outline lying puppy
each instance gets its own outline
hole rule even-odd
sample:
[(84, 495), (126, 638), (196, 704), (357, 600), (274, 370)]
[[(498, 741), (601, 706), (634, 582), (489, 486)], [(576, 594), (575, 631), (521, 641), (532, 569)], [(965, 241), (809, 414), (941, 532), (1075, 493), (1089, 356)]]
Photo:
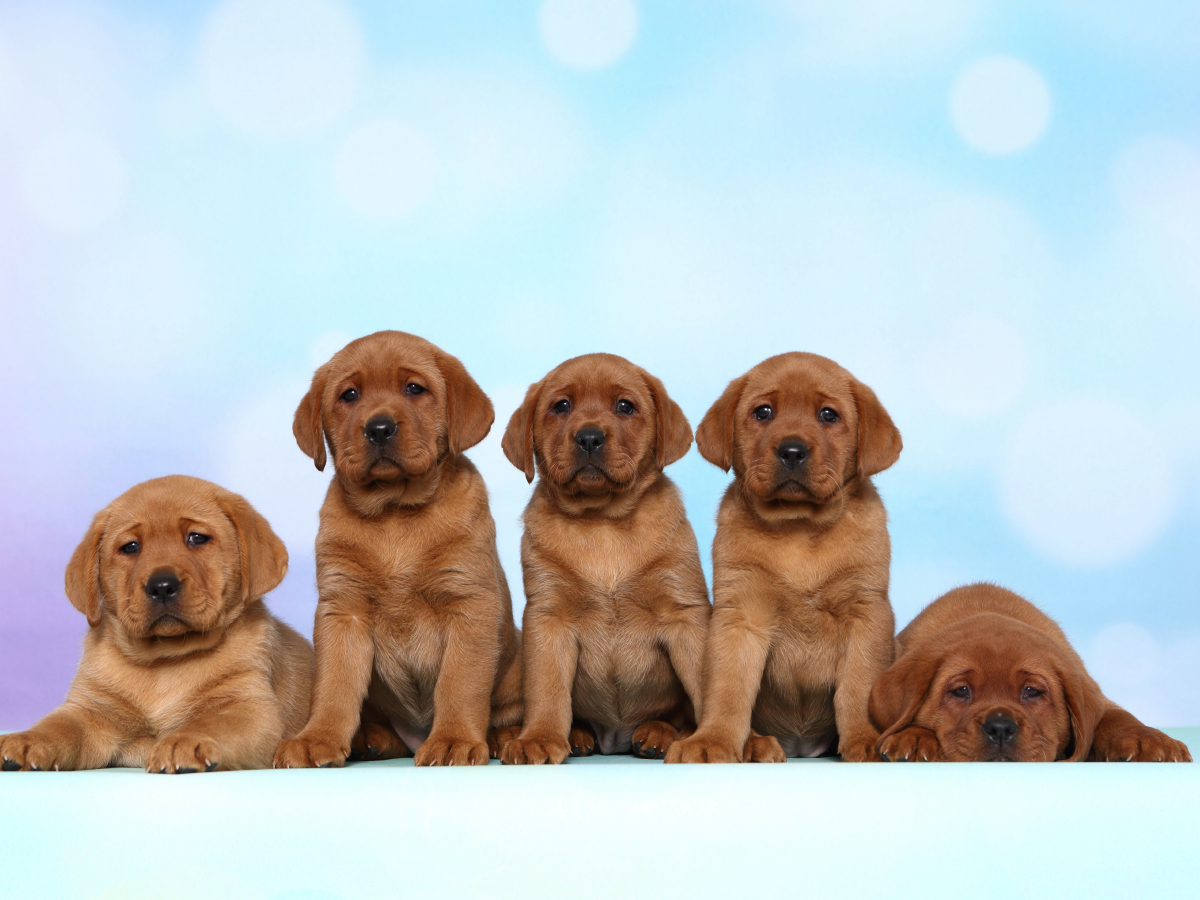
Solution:
[[(458, 360), (418, 336), (385, 330), (351, 342), (315, 373), (311, 388), (296, 410), (293, 430), (300, 448), (323, 470), (327, 443), (336, 470), (321, 510), (316, 552), (319, 597), (314, 629), (316, 665), (312, 716), (300, 735), (282, 743), (274, 761), (277, 767), (341, 766), (350, 754), (364, 697), (370, 701), (361, 723), (385, 742), (367, 754), (378, 758), (415, 753), (416, 765), (481, 765), (489, 759), (488, 727), (516, 725), (521, 717), (519, 632), (514, 627), (508, 586), (497, 555), (495, 530), (482, 477), (462, 452), (485, 438), (494, 418), (491, 403)], [(387, 746), (389, 721), (404, 739)]]
[(66, 568), (66, 594), (89, 622), (81, 664), (63, 705), (25, 732), (0, 737), (2, 769), (61, 770), (140, 765), (153, 774), (268, 767), (281, 738), (298, 732), (308, 715), (314, 653), (305, 639), (269, 614), (261, 598), (282, 580), (287, 570), (287, 550), (265, 521), (242, 497), (194, 477), (170, 476), (137, 484), (99, 513)]
[(596, 744), (602, 754), (630, 751), (652, 758), (663, 757), (682, 727), (691, 727), (700, 708), (700, 668), (710, 609), (697, 544), (677, 488), (661, 470), (687, 453), (693, 434), (682, 412), (658, 379), (617, 355), (591, 354), (566, 361), (529, 389), (524, 402), (510, 420), (502, 444), (506, 457), (532, 481), (536, 469), (541, 474), (524, 514), (522, 560), (527, 601), (524, 614), (526, 720), (519, 736), (503, 745), (502, 758), (505, 763), (561, 763), (568, 754), (588, 755)]
[(1105, 698), (1060, 629), (1050, 618), (1017, 594), (991, 584), (974, 584), (950, 591), (925, 608), (896, 638), (897, 660), (875, 683), (870, 696), (870, 716), (882, 733), (877, 749), (885, 761), (1041, 761), (1094, 759), (1108, 761), (1192, 761), (1185, 745), (1150, 727)]
[(768, 359), (733, 381), (704, 417), (697, 431), (697, 443), (704, 458), (736, 475), (720, 505), (713, 551), (714, 607), (705, 654), (703, 712), (697, 733), (672, 747), (667, 762), (783, 761), (786, 756), (820, 756), (835, 747), (845, 760), (871, 759), (877, 735), (867, 716), (867, 697), (875, 679), (891, 661), (893, 616), (888, 597), (890, 550), (884, 506), (869, 477), (892, 466), (901, 451), (901, 436), (873, 392), (832, 361), (809, 353), (788, 353)]

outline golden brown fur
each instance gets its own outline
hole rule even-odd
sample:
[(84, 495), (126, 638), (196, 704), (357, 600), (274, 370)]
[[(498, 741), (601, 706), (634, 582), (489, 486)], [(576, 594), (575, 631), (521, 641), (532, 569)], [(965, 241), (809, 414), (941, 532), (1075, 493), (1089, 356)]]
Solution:
[(519, 736), (503, 745), (502, 759), (509, 763), (560, 763), (570, 753), (586, 755), (595, 743), (604, 754), (629, 750), (651, 758), (663, 756), (682, 728), (692, 728), (699, 707), (700, 667), (710, 608), (696, 541), (678, 490), (661, 470), (684, 455), (693, 440), (686, 418), (657, 379), (617, 355), (593, 354), (566, 361), (529, 389), (523, 404), (512, 416), (502, 443), (506, 456), (532, 480), (535, 469), (541, 474), (524, 515), (522, 558), (527, 603), (524, 611), (526, 723)]
[[(287, 570), (287, 552), (268, 524), (242, 497), (194, 477), (168, 476), (136, 485), (97, 514), (66, 569), (66, 593), (90, 623), (81, 663), (64, 704), (26, 732), (0, 737), (4, 769), (89, 769), (112, 765), (143, 766), (153, 774), (266, 767), (282, 737), (297, 733), (307, 717), (313, 666), (313, 652), (305, 639), (269, 614), (261, 598), (281, 581)], [(178, 593), (156, 599), (149, 591), (153, 584), (173, 585)]]
[(730, 383), (697, 428), (697, 444), (705, 459), (736, 474), (721, 503), (713, 551), (714, 605), (704, 661), (703, 715), (695, 735), (674, 745), (667, 762), (781, 761), (787, 756), (817, 756), (836, 746), (844, 760), (871, 759), (877, 735), (867, 716), (867, 698), (874, 679), (891, 662), (893, 617), (888, 597), (890, 550), (884, 507), (869, 477), (895, 463), (901, 449), (900, 434), (872, 391), (831, 360), (810, 353), (788, 353), (768, 359)]
[(897, 658), (872, 687), (869, 713), (882, 734), (877, 745), (883, 759), (894, 761), (1033, 761), (1076, 760), (1192, 761), (1185, 745), (1148, 726), (1105, 698), (1058, 626), (1031, 603), (1014, 593), (991, 584), (974, 584), (952, 590), (926, 607), (896, 638)]
[[(279, 747), (277, 767), (341, 766), (353, 745), (375, 746), (377, 757), (414, 754), (417, 765), (478, 765), (488, 761), (487, 727), (515, 725), (521, 717), (519, 632), (514, 628), (509, 591), (496, 551), (495, 530), (482, 477), (462, 452), (484, 439), (494, 419), (491, 403), (458, 360), (417, 336), (387, 330), (351, 342), (315, 373), (311, 388), (295, 412), (294, 431), (299, 447), (323, 469), (327, 444), (336, 470), (322, 508), (316, 550), (319, 598), (314, 629), (316, 665), (312, 716), (301, 734)], [(370, 698), (361, 723), (387, 739), (392, 724), (404, 740), (383, 748), (356, 736), (363, 698)], [(393, 424), (392, 436), (376, 431), (385, 421)]]

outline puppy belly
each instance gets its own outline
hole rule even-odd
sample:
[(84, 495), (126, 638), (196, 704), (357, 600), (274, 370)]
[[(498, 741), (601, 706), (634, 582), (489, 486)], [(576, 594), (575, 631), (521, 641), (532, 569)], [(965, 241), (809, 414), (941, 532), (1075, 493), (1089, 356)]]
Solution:
[(831, 749), (836, 742), (836, 734), (831, 734), (819, 737), (793, 735), (789, 736), (777, 736), (785, 755), (790, 758), (813, 758), (822, 756)]
[(627, 726), (613, 727), (606, 726), (598, 722), (586, 719), (596, 736), (597, 746), (597, 751), (603, 755), (626, 753), (632, 749), (632, 738), (635, 728)]
[(414, 753), (427, 740), (431, 729), (418, 727), (397, 718), (389, 717), (391, 725), (407, 747)]

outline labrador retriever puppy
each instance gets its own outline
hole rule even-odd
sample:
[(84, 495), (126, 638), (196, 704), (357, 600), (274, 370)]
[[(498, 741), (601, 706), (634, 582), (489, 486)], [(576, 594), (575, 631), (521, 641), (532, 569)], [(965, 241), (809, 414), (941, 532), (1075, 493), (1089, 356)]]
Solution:
[(66, 568), (65, 585), (68, 598), (89, 620), (82, 659), (64, 704), (25, 732), (0, 737), (0, 768), (7, 770), (90, 769), (111, 766), (144, 766), (149, 773), (184, 773), (268, 767), (281, 739), (299, 732), (308, 715), (314, 655), (306, 639), (270, 615), (261, 597), (280, 583), (287, 570), (287, 550), (265, 520), (244, 498), (200, 479), (176, 475), (147, 481), (130, 489), (97, 514)]
[(900, 434), (873, 391), (836, 363), (811, 353), (792, 352), (772, 357), (730, 383), (697, 428), (697, 444), (704, 458), (735, 476), (720, 505), (713, 549), (714, 604), (704, 662), (703, 712), (696, 734), (673, 745), (667, 762), (783, 761), (786, 756), (820, 756), (836, 748), (844, 760), (872, 759), (878, 735), (867, 715), (870, 686), (891, 661), (893, 616), (888, 597), (890, 546), (884, 506), (870, 479), (896, 462), (902, 447)]
[[(300, 448), (323, 470), (327, 443), (335, 469), (320, 515), (316, 548), (318, 599), (314, 630), (316, 666), (312, 714), (302, 733), (279, 746), (276, 767), (340, 767), (351, 753), (356, 730), (372, 728), (384, 746), (365, 741), (377, 758), (414, 754), (416, 765), (482, 765), (489, 759), (488, 726), (513, 726), (521, 721), (520, 638), (513, 621), (509, 590), (497, 555), (495, 531), (483, 478), (463, 453), (486, 437), (494, 418), (492, 404), (459, 360), (418, 336), (386, 330), (352, 341), (317, 371), (295, 414), (293, 431)], [(391, 740), (390, 724), (404, 741)]]
[(527, 601), (524, 614), (526, 719), (519, 736), (503, 744), (504, 763), (561, 763), (567, 755), (626, 752), (661, 759), (682, 728), (691, 728), (700, 706), (700, 670), (710, 608), (696, 540), (678, 490), (662, 469), (685, 455), (692, 441), (691, 427), (658, 379), (618, 355), (596, 353), (566, 361), (530, 388), (508, 424), (501, 446), (508, 459), (532, 481), (536, 470), (540, 476), (524, 514), (522, 561)]
[(1058, 625), (1026, 599), (996, 585), (980, 583), (954, 589), (927, 606), (896, 638), (897, 660), (881, 675), (870, 693), (870, 716), (882, 733), (876, 749), (888, 761), (1053, 761), (1057, 760), (1154, 761), (1192, 761), (1187, 746), (1148, 726), (1104, 697)]

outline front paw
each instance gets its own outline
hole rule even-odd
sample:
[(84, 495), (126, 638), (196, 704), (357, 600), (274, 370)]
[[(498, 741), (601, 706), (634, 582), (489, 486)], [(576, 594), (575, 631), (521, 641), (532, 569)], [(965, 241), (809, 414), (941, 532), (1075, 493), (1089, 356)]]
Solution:
[(875, 748), (878, 738), (878, 734), (874, 732), (865, 732), (861, 733), (853, 733), (839, 738), (838, 753), (843, 761), (854, 762), (880, 761), (880, 757)]
[(698, 734), (684, 740), (676, 740), (668, 750), (665, 759), (666, 763), (735, 763), (742, 761), (742, 752), (735, 742), (722, 738), (706, 738)]
[(567, 742), (560, 737), (552, 736), (533, 736), (526, 738), (517, 738), (509, 741), (503, 749), (501, 759), (506, 764), (561, 764), (571, 751)]
[(75, 744), (40, 736), (35, 730), (7, 735), (0, 738), (0, 771), (15, 771), (22, 770), (31, 771), (70, 770), (75, 768), (79, 749)]
[(373, 722), (363, 722), (351, 742), (351, 748), (348, 757), (351, 761), (364, 760), (381, 760), (403, 758), (411, 755), (409, 749), (391, 727)]
[(786, 757), (782, 747), (777, 738), (771, 735), (762, 736), (752, 732), (743, 749), (742, 762), (762, 762), (781, 763), (786, 761)]
[(147, 753), (145, 765), (146, 771), (153, 774), (185, 774), (199, 772), (210, 772), (216, 770), (221, 764), (220, 750), (216, 742), (205, 735), (181, 733), (177, 732), (169, 735), (155, 743)]
[(452, 766), (485, 765), (490, 757), (487, 741), (474, 741), (466, 739), (443, 738), (432, 735), (419, 748), (414, 757), (415, 766)]
[(504, 726), (489, 729), (487, 739), (490, 759), (499, 759), (504, 746), (510, 741), (518, 737), (521, 730), (521, 726)]
[(671, 746), (677, 739), (678, 733), (674, 727), (667, 723), (656, 720), (651, 720), (638, 726), (632, 737), (632, 752), (634, 756), (649, 759), (664, 759)]
[(590, 727), (583, 725), (573, 725), (568, 736), (568, 742), (570, 746), (570, 756), (575, 757), (587, 757), (595, 754), (595, 736)]
[(1102, 761), (1159, 762), (1191, 762), (1192, 758), (1187, 746), (1156, 729), (1140, 725), (1126, 728), (1113, 729), (1111, 733), (1099, 738), (1093, 743), (1092, 754), (1095, 759)]
[(934, 761), (943, 759), (939, 741), (933, 731), (917, 726), (910, 726), (895, 733), (882, 738), (876, 743), (876, 752), (883, 761), (894, 762), (909, 762)]
[(350, 753), (350, 747), (347, 742), (339, 740), (334, 736), (317, 733), (310, 735), (302, 733), (295, 738), (284, 740), (276, 751), (273, 763), (273, 768), (342, 768)]

